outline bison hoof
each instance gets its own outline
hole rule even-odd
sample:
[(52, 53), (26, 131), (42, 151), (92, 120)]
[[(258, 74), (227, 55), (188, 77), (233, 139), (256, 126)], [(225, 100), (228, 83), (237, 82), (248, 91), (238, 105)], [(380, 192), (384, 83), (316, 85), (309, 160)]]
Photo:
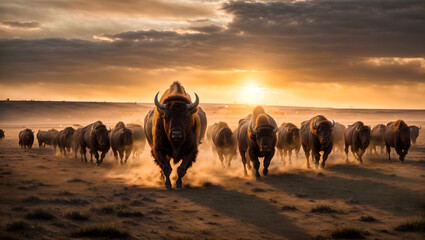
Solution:
[(181, 190), (182, 188), (182, 181), (179, 177), (176, 181), (176, 188), (177, 190)]
[(257, 181), (260, 180), (260, 174), (257, 172), (256, 171), (255, 177)]

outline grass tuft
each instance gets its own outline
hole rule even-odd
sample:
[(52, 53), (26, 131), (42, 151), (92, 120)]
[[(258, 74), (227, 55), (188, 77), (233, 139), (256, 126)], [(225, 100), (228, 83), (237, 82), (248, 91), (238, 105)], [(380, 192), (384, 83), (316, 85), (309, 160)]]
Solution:
[(126, 231), (121, 230), (111, 225), (92, 225), (94, 226), (90, 226), (82, 227), (76, 230), (72, 233), (72, 237), (78, 237), (97, 238), (115, 238), (126, 239), (130, 237), (130, 234)]
[(318, 205), (311, 209), (311, 212), (314, 213), (333, 213), (337, 212), (337, 211), (333, 209), (328, 205)]
[(31, 230), (31, 226), (28, 222), (21, 220), (17, 220), (10, 223), (6, 226), (6, 230), (8, 231), (15, 232), (26, 232), (30, 230)]
[(361, 216), (360, 219), (360, 221), (365, 222), (375, 222), (378, 220), (376, 219), (372, 216)]
[(40, 208), (38, 208), (24, 216), (28, 219), (48, 220), (51, 220), (55, 218), (55, 216), (48, 210)]
[(331, 237), (335, 239), (365, 239), (365, 235), (369, 234), (368, 233), (356, 228), (348, 226), (344, 226), (346, 227), (339, 227), (332, 231), (331, 233)]
[(141, 212), (137, 211), (133, 211), (121, 210), (116, 213), (116, 216), (121, 217), (142, 217), (144, 216)]
[(81, 212), (75, 211), (71, 211), (73, 212), (69, 212), (65, 214), (65, 217), (71, 220), (80, 221), (90, 220), (89, 219), (89, 215)]
[(395, 228), (396, 231), (409, 232), (424, 232), (425, 230), (425, 217), (420, 217), (420, 218), (408, 220), (403, 223), (400, 224), (396, 227)]

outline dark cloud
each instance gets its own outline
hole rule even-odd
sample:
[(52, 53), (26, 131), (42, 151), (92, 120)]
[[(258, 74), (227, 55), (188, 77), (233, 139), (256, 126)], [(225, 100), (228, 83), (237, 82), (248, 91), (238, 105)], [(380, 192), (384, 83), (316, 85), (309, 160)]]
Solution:
[(41, 24), (35, 21), (26, 22), (10, 21), (0, 21), (1, 25), (12, 28), (29, 29), (36, 29), (41, 27)]
[[(97, 42), (72, 39), (0, 39), (1, 82), (18, 82), (45, 81), (58, 82), (71, 80), (78, 83), (114, 83), (118, 78), (120, 83), (134, 84), (137, 80), (131, 76), (131, 71), (136, 71), (138, 75), (143, 76), (139, 81), (151, 82), (150, 71), (157, 69), (198, 69), (208, 71), (229, 71), (237, 69), (252, 69), (282, 72), (293, 81), (306, 82), (335, 82), (353, 84), (361, 84), (373, 82), (384, 85), (399, 83), (416, 84), (424, 81), (425, 33), (425, 5), (424, 1), (339, 1), (328, 1), (284, 2), (230, 2), (222, 5), (222, 11), (233, 16), (233, 20), (224, 28), (215, 25), (193, 26), (187, 29), (199, 32), (194, 34), (154, 30), (130, 31), (114, 34), (103, 34), (97, 38), (109, 40)], [(94, 1), (85, 6), (77, 2), (35, 1), (39, 3), (48, 2), (59, 7), (97, 9), (96, 11), (131, 8), (127, 3), (122, 6), (113, 5), (97, 6), (100, 2)], [(408, 58), (414, 60), (386, 62), (386, 58)], [(280, 81), (273, 81), (270, 85), (279, 86)], [(371, 58), (378, 59), (379, 64), (371, 62)], [(172, 78), (175, 73), (171, 71), (167, 77)], [(105, 72), (112, 71), (105, 77)], [(182, 14), (186, 10), (179, 10)]]

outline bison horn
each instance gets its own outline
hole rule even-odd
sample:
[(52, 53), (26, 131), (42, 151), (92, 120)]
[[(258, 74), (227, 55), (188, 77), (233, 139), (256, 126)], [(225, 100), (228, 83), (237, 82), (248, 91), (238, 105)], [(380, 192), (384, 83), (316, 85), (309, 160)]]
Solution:
[(156, 106), (159, 113), (163, 114), (165, 109), (166, 109), (166, 104), (163, 104), (158, 101), (158, 96), (159, 92), (158, 92), (155, 97), (155, 100), (154, 101)]
[(199, 98), (197, 94), (195, 93), (194, 92), (196, 99), (194, 100), (196, 101), (190, 104), (187, 104), (187, 108), (189, 111), (194, 109), (198, 106), (199, 102)]
[(253, 135), (257, 135), (257, 130), (255, 130), (252, 128), (252, 124), (250, 124), (250, 130)]
[(335, 125), (335, 121), (333, 119), (332, 121), (332, 127), (336, 126)]
[(276, 134), (278, 130), (277, 126), (273, 131), (274, 134)]
[(96, 130), (94, 129), (94, 125), (92, 125), (91, 129), (93, 133), (96, 133)]
[(317, 122), (317, 118), (314, 122), (313, 126), (315, 126), (313, 127), (317, 129), (318, 127)]

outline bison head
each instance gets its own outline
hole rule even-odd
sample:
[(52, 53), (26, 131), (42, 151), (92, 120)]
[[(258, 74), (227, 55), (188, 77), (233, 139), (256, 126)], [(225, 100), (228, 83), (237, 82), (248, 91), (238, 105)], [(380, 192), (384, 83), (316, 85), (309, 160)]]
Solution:
[(323, 146), (328, 146), (333, 143), (333, 139), (332, 130), (335, 125), (335, 121), (333, 119), (332, 122), (326, 120), (318, 122), (317, 119), (313, 122), (312, 129), (313, 134), (317, 135), (320, 143)]
[(96, 139), (98, 143), (101, 148), (106, 148), (109, 144), (108, 134), (109, 132), (106, 127), (105, 125), (96, 125), (98, 126), (92, 125), (91, 131), (95, 136)]
[(197, 113), (197, 107), (199, 103), (199, 96), (195, 93), (196, 98), (195, 102), (188, 104), (183, 99), (174, 101), (171, 100), (164, 104), (159, 102), (158, 97), (159, 91), (155, 97), (155, 103), (157, 111), (161, 114), (161, 118), (163, 119), (163, 123), (164, 129), (167, 135), (168, 139), (173, 146), (178, 146), (185, 141), (188, 133), (191, 127), (190, 122), (193, 114)]
[(361, 126), (356, 129), (356, 130), (358, 133), (359, 138), (362, 146), (367, 147), (369, 145), (370, 139), (370, 135), (371, 131), (369, 126)]
[(420, 131), (421, 127), (414, 126), (410, 126), (410, 132), (412, 143), (415, 144), (417, 139), (419, 135), (419, 129)]
[[(276, 143), (276, 135), (278, 128), (275, 127), (269, 124), (265, 124), (259, 125), (257, 124), (256, 129), (253, 128), (251, 123), (249, 126), (249, 130), (250, 134), (249, 135), (252, 140), (256, 142), (256, 144), (260, 150), (261, 155), (262, 154), (268, 154), (273, 151), (274, 148)], [(266, 118), (265, 114), (260, 114), (257, 119), (257, 123), (258, 123), (258, 118)]]

